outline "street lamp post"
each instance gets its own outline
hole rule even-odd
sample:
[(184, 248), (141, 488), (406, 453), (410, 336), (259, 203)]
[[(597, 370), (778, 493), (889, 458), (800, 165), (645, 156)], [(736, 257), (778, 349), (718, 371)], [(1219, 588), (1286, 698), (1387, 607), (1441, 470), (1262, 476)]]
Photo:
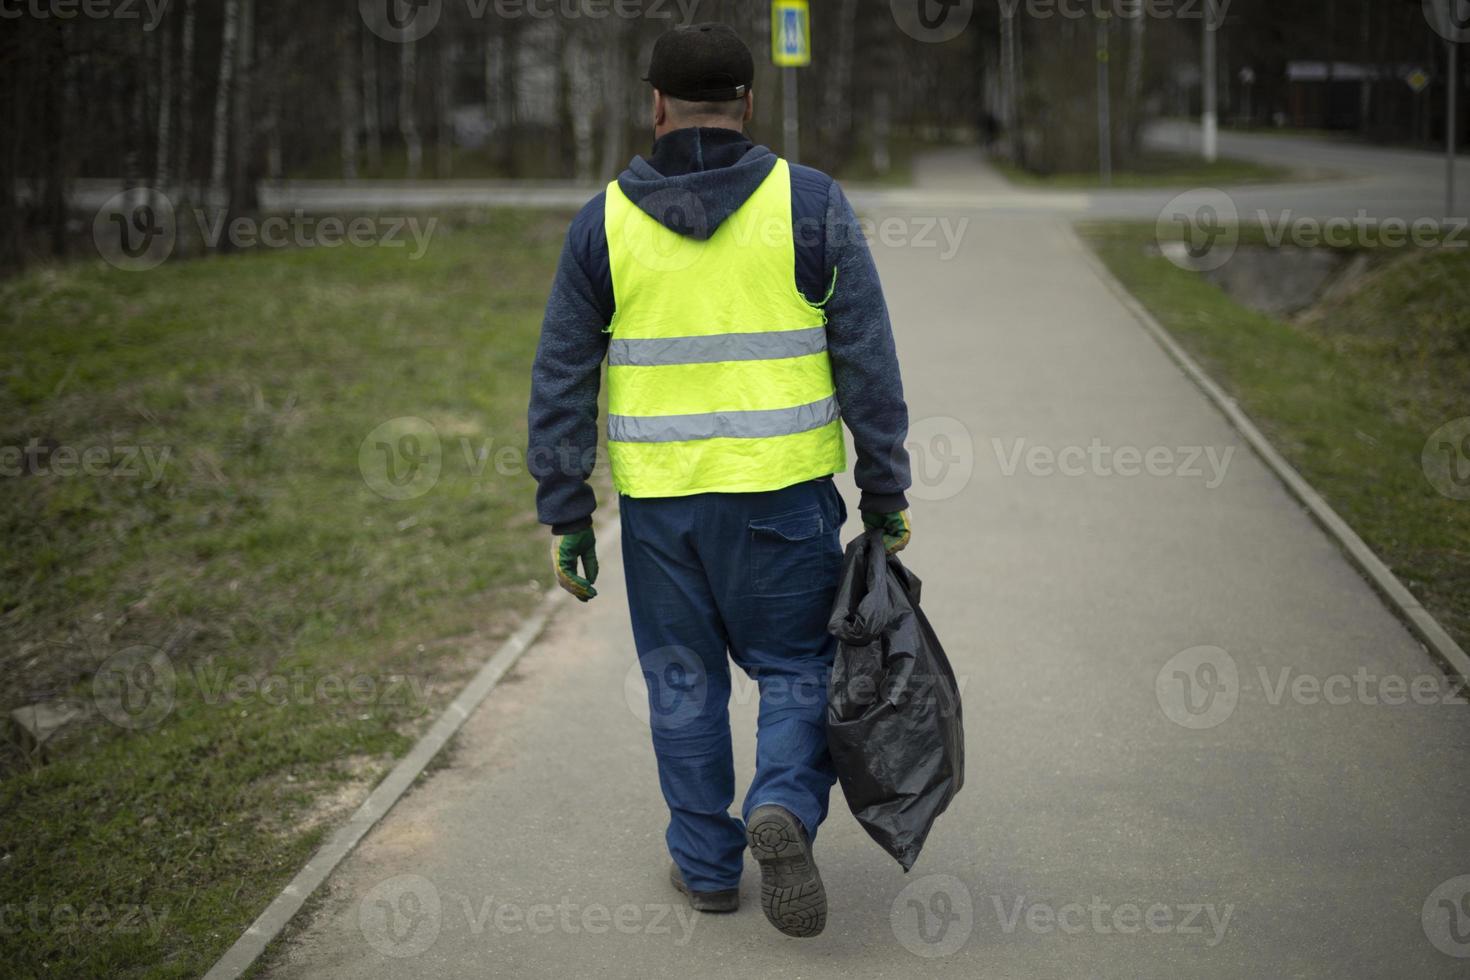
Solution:
[(1105, 187), (1112, 184), (1111, 121), (1109, 39), (1108, 35), (1109, 15), (1103, 11), (1097, 18), (1097, 98), (1100, 183)]
[(797, 67), (786, 67), (782, 69), (783, 109), (783, 147), (786, 158), (793, 163), (798, 163), (800, 159), (799, 142), (799, 116), (798, 71)]
[(786, 158), (792, 163), (799, 163), (799, 120), (798, 69), (811, 63), (810, 13), (808, 0), (772, 0), (771, 17), (772, 62), (782, 70), (783, 125), (783, 147)]
[(1458, 43), (1470, 27), (1461, 14), (1460, 0), (1434, 0), (1433, 7), (1425, 9), (1434, 19), (1433, 27), (1446, 41), (1447, 48), (1446, 71), (1446, 194), (1445, 213), (1447, 219), (1455, 216), (1458, 103), (1459, 90)]
[(1205, 3), (1203, 19), (1204, 33), (1202, 41), (1202, 148), (1204, 160), (1214, 162), (1218, 155), (1217, 69), (1216, 64), (1216, 30), (1218, 26), (1214, 18), (1214, 4)]

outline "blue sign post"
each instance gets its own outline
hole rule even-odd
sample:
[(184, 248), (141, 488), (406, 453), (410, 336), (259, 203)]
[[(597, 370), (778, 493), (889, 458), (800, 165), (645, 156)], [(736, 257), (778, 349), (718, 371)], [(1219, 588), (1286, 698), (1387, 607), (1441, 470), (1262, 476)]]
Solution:
[(775, 65), (782, 68), (784, 154), (791, 163), (799, 162), (799, 109), (797, 69), (809, 65), (811, 60), (810, 14), (807, 0), (772, 0), (771, 17), (772, 59)]

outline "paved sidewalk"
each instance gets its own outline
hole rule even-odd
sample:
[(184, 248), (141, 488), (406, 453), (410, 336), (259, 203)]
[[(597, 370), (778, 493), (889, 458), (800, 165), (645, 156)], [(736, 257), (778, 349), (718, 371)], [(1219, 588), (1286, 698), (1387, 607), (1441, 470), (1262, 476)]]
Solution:
[[(806, 942), (779, 937), (758, 911), (758, 872), (750, 864), (738, 916), (693, 918), (668, 887), (660, 800), (615, 549), (604, 549), (599, 599), (567, 610), (465, 726), (448, 762), (402, 801), (333, 877), (322, 903), (273, 963), (277, 977), (891, 977), (933, 974), (978, 977), (1449, 977), (1466, 975), (1470, 951), (1470, 901), (1453, 878), (1470, 874), (1470, 716), (1460, 704), (1394, 703), (1396, 678), (1444, 693), (1440, 672), (1333, 546), (1099, 280), (1070, 230), (1057, 219), (950, 211), (948, 221), (970, 219), (959, 250), (874, 244), (898, 332), (914, 426), (916, 538), (905, 557), (925, 581), (925, 606), (965, 685), (968, 783), (908, 877), (860, 832), (838, 793), (816, 849), (833, 903), (826, 933)], [(741, 779), (749, 778), (756, 704), (738, 683), (734, 719)]]

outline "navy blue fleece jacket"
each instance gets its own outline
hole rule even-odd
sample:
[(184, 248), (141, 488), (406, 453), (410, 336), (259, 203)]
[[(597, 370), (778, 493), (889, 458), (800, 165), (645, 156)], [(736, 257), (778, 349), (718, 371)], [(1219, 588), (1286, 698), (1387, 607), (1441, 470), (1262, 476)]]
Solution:
[[(840, 412), (853, 436), (857, 455), (854, 476), (862, 495), (860, 509), (885, 513), (904, 509), (911, 475), (904, 442), (909, 424), (890, 322), (876, 269), (850, 204), (833, 178), (809, 167), (791, 166), (796, 285), (812, 303), (826, 302), (828, 349)], [(585, 205), (570, 226), (548, 302), (533, 370), (528, 422), (528, 466), (538, 482), (537, 516), (559, 534), (588, 528), (597, 502), (589, 483), (598, 443), (598, 394), (615, 301), (604, 226), (604, 193)], [(702, 240), (743, 204), (774, 167), (776, 155), (733, 130), (689, 127), (659, 138), (649, 159), (636, 158), (618, 179), (620, 189), (636, 204), (673, 230)], [(697, 197), (698, 226), (689, 226), (688, 209), (669, 208), (670, 192)]]

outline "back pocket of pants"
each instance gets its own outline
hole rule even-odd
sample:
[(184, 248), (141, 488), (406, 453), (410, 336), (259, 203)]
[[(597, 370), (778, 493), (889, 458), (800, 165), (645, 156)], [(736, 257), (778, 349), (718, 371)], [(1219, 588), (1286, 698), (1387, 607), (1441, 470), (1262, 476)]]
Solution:
[(753, 519), (749, 522), (749, 565), (751, 592), (756, 595), (783, 595), (803, 593), (827, 587), (829, 578), (824, 523), (820, 508), (815, 506), (785, 514)]

